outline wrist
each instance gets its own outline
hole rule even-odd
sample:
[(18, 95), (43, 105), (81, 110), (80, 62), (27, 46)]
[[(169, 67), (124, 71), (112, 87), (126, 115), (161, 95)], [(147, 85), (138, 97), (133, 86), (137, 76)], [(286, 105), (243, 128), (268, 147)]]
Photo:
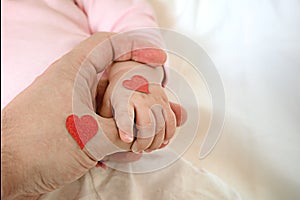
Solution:
[(5, 141), (6, 142), (1, 142), (1, 199), (16, 199), (16, 198), (18, 194), (18, 184), (16, 183), (20, 182), (19, 174), (18, 172), (22, 171), (15, 168), (19, 168), (22, 166), (15, 164), (19, 161), (16, 162), (15, 157), (16, 159), (16, 149), (14, 149), (14, 147), (11, 142), (14, 136), (13, 132), (12, 134), (13, 129), (9, 122), (13, 121), (12, 120), (9, 116), (10, 116), (6, 106), (1, 113), (2, 117), (2, 122), (5, 122), (1, 128), (1, 140)]
[[(40, 195), (38, 194), (27, 195), (21, 189), (21, 184), (18, 184), (21, 182), (21, 178), (20, 171), (23, 171), (21, 163), (14, 160), (15, 155), (12, 155), (12, 152), (7, 152), (10, 150), (2, 145), (1, 158), (1, 199), (14, 200), (22, 199), (27, 200), (33, 200), (38, 199)], [(17, 164), (12, 164), (15, 163)]]

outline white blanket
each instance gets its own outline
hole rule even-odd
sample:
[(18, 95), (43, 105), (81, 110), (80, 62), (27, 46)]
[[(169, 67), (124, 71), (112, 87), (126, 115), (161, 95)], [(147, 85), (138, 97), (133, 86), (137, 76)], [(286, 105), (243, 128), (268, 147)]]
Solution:
[[(202, 139), (198, 139), (185, 156), (189, 160), (195, 165), (203, 167), (217, 175), (239, 191), (243, 199), (269, 200), (282, 199), (300, 199), (300, 99), (300, 0), (191, 0), (187, 1), (175, 0), (150, 0), (157, 11), (161, 26), (183, 33), (196, 41), (203, 47), (214, 62), (222, 78), (224, 84), (226, 97), (226, 120), (222, 137), (212, 153), (202, 161), (198, 160), (199, 149)], [(209, 120), (209, 114), (204, 113), (204, 123)], [(205, 127), (201, 130), (205, 132)]]
[[(92, 169), (88, 175), (68, 186), (45, 196), (41, 199), (71, 199), (76, 196), (82, 199), (218, 199), (239, 199), (236, 194), (224, 181), (237, 190), (243, 199), (250, 200), (300, 199), (300, 144), (300, 36), (300, 2), (296, 0), (196, 0), (183, 1), (179, 0), (148, 0), (157, 11), (159, 21), (161, 26), (187, 35), (203, 47), (214, 62), (223, 81), (226, 98), (226, 121), (221, 138), (211, 154), (203, 160), (199, 159), (200, 146), (208, 126), (211, 115), (211, 108), (208, 91), (195, 88), (200, 93), (201, 105), (201, 125), (197, 137), (182, 159), (162, 170), (144, 174), (130, 174), (110, 169), (106, 171), (99, 169)], [(184, 71), (184, 63), (181, 69), (187, 78), (193, 75)], [(57, 194), (63, 194), (63, 198), (57, 198)], [(199, 170), (204, 167), (207, 171)], [(171, 65), (176, 62), (170, 60)]]
[[(59, 200), (71, 199), (90, 200), (118, 200), (122, 199), (131, 200), (151, 200), (155, 199), (160, 200), (181, 200), (185, 199), (194, 200), (238, 200), (239, 196), (226, 184), (214, 175), (206, 171), (197, 169), (187, 162), (182, 159), (178, 159), (174, 164), (154, 172), (137, 174), (123, 172), (109, 168), (106, 171), (101, 168), (94, 168), (87, 174), (77, 181), (53, 192), (43, 196), (39, 199), (44, 200), (52, 199)], [(149, 162), (142, 159), (137, 162)], [(128, 164), (129, 169), (131, 164)]]

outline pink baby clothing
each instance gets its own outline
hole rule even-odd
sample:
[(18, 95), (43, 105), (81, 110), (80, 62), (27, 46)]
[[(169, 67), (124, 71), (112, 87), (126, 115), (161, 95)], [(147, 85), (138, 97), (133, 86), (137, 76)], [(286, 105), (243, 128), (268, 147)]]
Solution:
[(123, 32), (145, 27), (156, 27), (155, 15), (151, 7), (146, 1), (142, 0), (38, 0), (20, 0), (16, 1), (8, 0), (2, 1), (3, 20), (2, 55), (2, 88), (1, 109), (7, 105), (10, 101), (29, 85), (53, 62), (72, 49), (76, 45), (96, 32)]

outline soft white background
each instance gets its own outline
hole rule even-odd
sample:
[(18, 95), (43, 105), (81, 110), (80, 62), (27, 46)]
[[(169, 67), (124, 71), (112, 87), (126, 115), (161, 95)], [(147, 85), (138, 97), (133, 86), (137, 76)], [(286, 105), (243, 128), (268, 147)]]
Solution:
[[(198, 138), (184, 156), (198, 166), (203, 167), (217, 175), (240, 192), (243, 199), (250, 200), (300, 199), (300, 0), (294, 0), (166, 0), (149, 0), (157, 12), (159, 23), (163, 27), (178, 31), (192, 38), (204, 48), (215, 64), (223, 80), (226, 96), (226, 121), (222, 136), (214, 151), (204, 160), (198, 160), (200, 147), (203, 136)], [(203, 123), (209, 123), (209, 112), (204, 114)], [(205, 133), (206, 130), (204, 126), (200, 132)], [(210, 107), (207, 103), (207, 112)], [(205, 111), (205, 106), (201, 109)]]

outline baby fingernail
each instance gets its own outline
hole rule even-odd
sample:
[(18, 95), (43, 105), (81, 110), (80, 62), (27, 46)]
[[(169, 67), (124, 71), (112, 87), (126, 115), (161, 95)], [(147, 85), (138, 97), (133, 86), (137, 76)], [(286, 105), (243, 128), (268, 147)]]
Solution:
[(132, 152), (136, 153), (140, 153), (140, 151), (139, 151), (136, 143), (135, 142), (132, 146), (131, 151), (132, 149)]
[(120, 130), (120, 135), (121, 139), (125, 142), (128, 142), (129, 143), (133, 141), (133, 137), (126, 134), (125, 132), (121, 131)]
[(166, 141), (164, 141), (162, 145), (161, 145), (159, 149), (161, 149), (167, 146), (169, 142), (168, 140)]

